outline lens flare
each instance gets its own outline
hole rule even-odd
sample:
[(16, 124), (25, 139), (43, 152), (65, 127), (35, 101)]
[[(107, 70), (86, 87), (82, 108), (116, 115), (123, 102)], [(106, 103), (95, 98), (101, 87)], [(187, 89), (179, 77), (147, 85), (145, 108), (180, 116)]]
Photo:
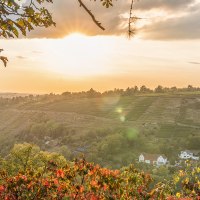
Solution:
[(124, 110), (120, 107), (116, 108), (116, 110), (117, 113), (122, 113), (123, 111)]
[(120, 116), (120, 120), (121, 122), (125, 122), (126, 119), (125, 116)]

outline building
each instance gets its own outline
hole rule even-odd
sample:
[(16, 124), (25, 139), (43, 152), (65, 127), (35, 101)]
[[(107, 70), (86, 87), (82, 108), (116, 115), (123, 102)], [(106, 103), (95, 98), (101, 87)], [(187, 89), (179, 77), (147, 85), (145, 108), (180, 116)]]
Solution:
[(139, 162), (143, 162), (149, 164), (158, 166), (165, 165), (166, 165), (168, 161), (167, 160), (166, 156), (165, 155), (157, 154), (151, 154), (143, 153), (141, 154), (140, 154), (139, 158)]
[(186, 151), (181, 151), (179, 157), (181, 159), (186, 159), (199, 160), (199, 151), (193, 150), (184, 150)]

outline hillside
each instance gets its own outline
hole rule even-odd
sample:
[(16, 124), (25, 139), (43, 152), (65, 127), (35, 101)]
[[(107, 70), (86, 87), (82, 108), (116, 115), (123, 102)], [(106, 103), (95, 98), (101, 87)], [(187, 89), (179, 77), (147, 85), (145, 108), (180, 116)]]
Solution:
[(148, 122), (155, 123), (173, 123), (178, 122), (190, 125), (195, 124), (200, 125), (200, 94), (189, 94), (185, 94), (169, 95), (165, 94), (161, 95), (154, 95), (123, 96), (92, 98), (68, 99), (59, 99), (57, 100), (37, 102), (25, 104), (16, 108), (19, 110), (28, 110), (60, 112), (68, 113), (71, 112), (79, 114), (90, 115), (98, 117), (102, 117), (108, 119), (118, 119), (122, 116), (124, 116), (126, 121), (133, 121), (139, 123), (144, 123)]
[[(130, 96), (97, 97), (95, 98), (70, 98), (59, 95), (55, 95), (43, 97), (33, 97), (21, 98), (6, 102), (0, 103), (0, 141), (2, 145), (1, 153), (4, 154), (10, 150), (14, 143), (24, 142), (34, 142), (44, 149), (58, 151), (64, 146), (68, 154), (73, 155), (77, 153), (84, 153), (88, 155), (90, 159), (96, 161), (113, 166), (123, 165), (122, 163), (132, 162), (136, 158), (140, 151), (149, 151), (153, 153), (165, 153), (175, 157), (182, 148), (199, 149), (200, 133), (200, 94), (188, 93), (182, 94), (149, 94)], [(99, 154), (100, 152), (107, 155), (105, 144), (113, 146), (113, 150), (112, 154), (118, 154), (117, 160), (111, 161), (105, 156)], [(166, 149), (166, 142), (168, 142), (168, 146)], [(98, 155), (98, 158), (94, 159)]]

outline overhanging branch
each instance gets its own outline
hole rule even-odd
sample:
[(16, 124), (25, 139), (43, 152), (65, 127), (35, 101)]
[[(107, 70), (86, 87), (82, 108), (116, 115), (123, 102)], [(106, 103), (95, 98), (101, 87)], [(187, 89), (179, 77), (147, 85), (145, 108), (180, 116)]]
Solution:
[[(7, 66), (8, 58), (4, 56), (0, 56), (0, 60), (3, 62), (5, 67)], [(0, 49), (0, 54), (3, 50), (4, 49)]]
[(83, 0), (78, 0), (78, 1), (80, 5), (80, 7), (83, 7), (86, 12), (90, 15), (93, 21), (100, 29), (105, 30), (105, 29), (101, 24), (98, 20), (97, 22), (97, 20), (93, 14), (86, 6), (82, 1)]
[(128, 34), (129, 38), (134, 34), (134, 30), (133, 30), (131, 25), (132, 23), (132, 12), (133, 8), (134, 0), (132, 0), (131, 3), (129, 16), (128, 29)]

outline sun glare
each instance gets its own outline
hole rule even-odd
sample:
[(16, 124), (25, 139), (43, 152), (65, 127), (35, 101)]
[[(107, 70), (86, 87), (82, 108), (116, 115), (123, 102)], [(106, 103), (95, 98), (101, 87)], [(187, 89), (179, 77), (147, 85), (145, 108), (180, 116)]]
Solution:
[[(112, 45), (108, 45), (106, 39), (99, 36), (90, 37), (80, 33), (74, 33), (67, 36), (62, 39), (53, 40), (49, 41), (49, 43), (46, 48), (47, 48), (47, 52), (51, 53), (51, 55), (48, 64), (47, 62), (47, 67), (55, 72), (68, 78), (76, 78), (100, 75), (108, 73), (108, 69), (106, 68), (106, 64), (111, 60), (107, 58), (111, 52)], [(53, 53), (54, 56), (52, 56), (52, 51)]]
[(88, 39), (88, 36), (84, 34), (77, 32), (73, 33), (72, 33), (68, 35), (61, 39), (60, 40), (64, 43), (68, 43), (72, 44), (72, 46), (80, 45), (81, 44), (86, 40)]
[(76, 39), (81, 40), (85, 37), (86, 37), (88, 36), (80, 32), (75, 32), (73, 33), (72, 33), (68, 35), (63, 38), (65, 40), (71, 39), (72, 40), (78, 40)]

